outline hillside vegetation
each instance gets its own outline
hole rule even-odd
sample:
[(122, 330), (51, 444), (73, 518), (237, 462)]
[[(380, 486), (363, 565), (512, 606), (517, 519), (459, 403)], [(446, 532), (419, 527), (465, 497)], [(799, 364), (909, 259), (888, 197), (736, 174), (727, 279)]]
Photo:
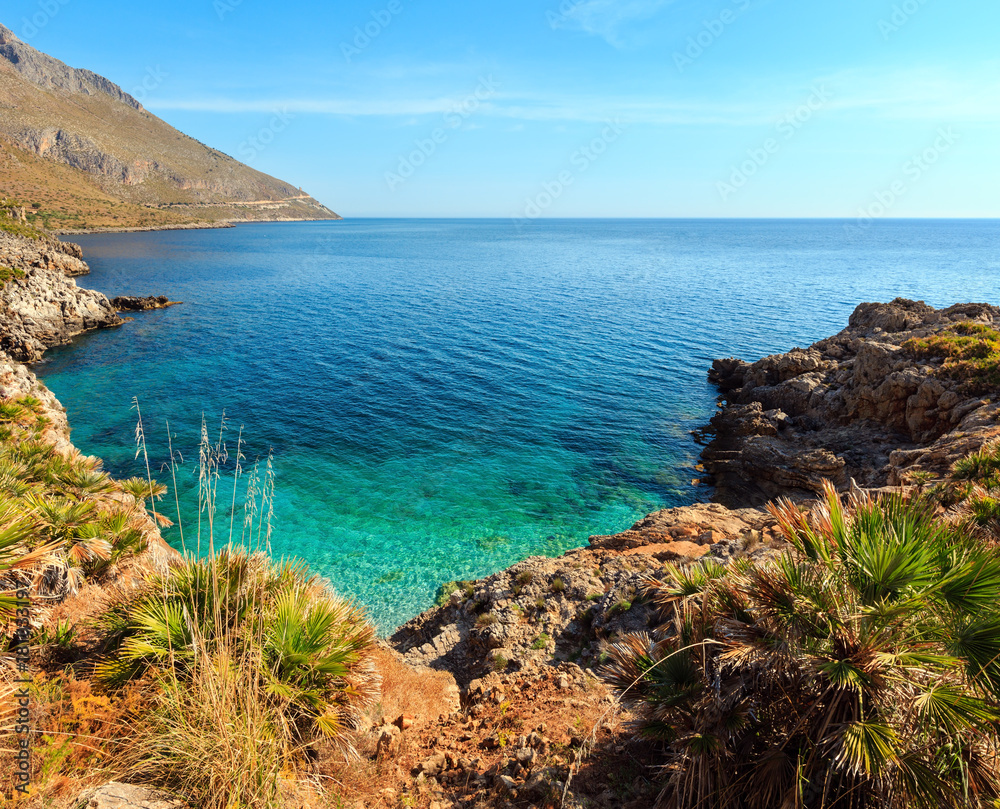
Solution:
[(611, 645), (608, 675), (624, 697), (644, 708), (643, 734), (662, 742), (668, 752), (660, 805), (680, 809), (697, 805), (736, 809), (779, 807), (986, 807), (1000, 796), (996, 730), (1000, 717), (1000, 611), (1000, 559), (995, 546), (940, 518), (924, 498), (854, 496), (847, 509), (829, 484), (824, 503), (805, 514), (788, 501), (769, 506), (791, 547), (787, 553), (762, 563), (744, 559), (726, 568), (714, 564), (669, 569), (667, 581), (650, 581), (646, 593), (662, 608), (668, 623), (656, 634), (632, 634)]

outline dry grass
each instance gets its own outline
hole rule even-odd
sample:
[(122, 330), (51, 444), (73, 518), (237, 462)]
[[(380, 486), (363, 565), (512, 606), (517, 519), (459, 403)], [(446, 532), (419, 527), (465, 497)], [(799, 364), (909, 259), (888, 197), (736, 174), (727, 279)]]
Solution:
[(382, 676), (381, 696), (379, 705), (381, 718), (391, 721), (404, 714), (420, 717), (436, 717), (450, 710), (449, 693), (456, 689), (454, 677), (446, 672), (427, 669), (418, 671), (400, 662), (394, 653), (379, 646), (373, 653), (373, 661)]
[(937, 373), (943, 377), (960, 381), (967, 392), (975, 394), (995, 392), (1000, 385), (1000, 332), (983, 324), (975, 323), (962, 323), (927, 338), (913, 338), (902, 346), (913, 355), (919, 358), (942, 359), (943, 363)]
[(184, 680), (168, 674), (158, 681), (147, 720), (136, 729), (133, 743), (124, 748), (115, 768), (141, 783), (163, 787), (204, 809), (265, 808), (279, 806), (280, 777), (288, 759), (287, 743), (276, 723), (272, 702), (262, 691), (259, 675), (262, 660), (231, 661), (222, 654), (204, 658)]
[[(200, 465), (204, 535), (189, 536), (190, 544), (208, 550), (224, 546), (206, 559), (184, 558), (167, 571), (149, 572), (130, 582), (112, 581), (98, 591), (101, 614), (92, 619), (95, 605), (62, 604), (36, 640), (35, 669), (42, 667), (33, 690), (34, 757), (32, 805), (59, 807), (62, 793), (76, 793), (95, 780), (130, 780), (163, 788), (208, 808), (279, 807), (290, 793), (312, 791), (310, 767), (322, 748), (330, 757), (353, 755), (356, 737), (378, 699), (379, 681), (371, 655), (375, 633), (362, 614), (299, 564), (273, 562), (262, 552), (252, 553), (229, 546), (228, 536), (216, 541), (214, 519), (217, 493), (238, 522), (236, 491), (243, 473), (240, 441), (231, 455), (223, 444), (224, 428), (213, 446), (203, 429)], [(37, 487), (57, 485), (79, 494), (91, 491), (119, 498), (141, 515), (161, 487), (149, 478), (126, 483), (133, 494), (88, 466), (79, 469), (38, 442), (30, 430), (43, 428), (31, 402), (0, 402), (0, 426), (7, 442), (14, 441), (14, 458), (0, 451), (0, 487), (38, 500)], [(99, 513), (47, 511), (41, 499), (36, 517), (44, 535), (58, 539), (88, 565), (90, 557), (81, 550), (105, 548), (88, 529), (80, 539), (72, 532)], [(245, 542), (256, 548), (267, 548), (273, 475), (255, 467), (247, 482)], [(77, 661), (81, 677), (56, 667), (62, 654)], [(231, 475), (232, 495), (218, 492), (225, 475)], [(136, 442), (146, 457), (141, 417)], [(75, 630), (90, 618), (83, 642)], [(94, 666), (95, 646), (108, 653)], [(16, 443), (27, 429), (27, 448)], [(102, 551), (97, 571), (106, 571)], [(11, 731), (2, 715), (0, 730)]]
[[(143, 588), (112, 607), (102, 619), (112, 654), (96, 668), (99, 676), (114, 684), (151, 676), (150, 709), (140, 718), (133, 739), (115, 766), (129, 777), (183, 796), (194, 805), (211, 809), (282, 806), (285, 781), (300, 780), (321, 747), (356, 760), (357, 735), (378, 692), (379, 680), (371, 657), (375, 631), (356, 608), (335, 596), (327, 584), (296, 563), (274, 563), (262, 552), (250, 553), (216, 537), (215, 508), (220, 497), (230, 506), (229, 523), (238, 520), (236, 491), (243, 471), (240, 438), (231, 457), (224, 444), (225, 422), (214, 445), (203, 425), (199, 467), (201, 513), (196, 536), (188, 542), (211, 553), (207, 560), (189, 556), (166, 575), (155, 577)], [(255, 467), (248, 480), (245, 513), (250, 530), (243, 540), (256, 548), (268, 547), (273, 480), (269, 460), (264, 475)], [(233, 460), (232, 496), (218, 492), (228, 460)], [(141, 417), (136, 433), (142, 455), (146, 455)]]

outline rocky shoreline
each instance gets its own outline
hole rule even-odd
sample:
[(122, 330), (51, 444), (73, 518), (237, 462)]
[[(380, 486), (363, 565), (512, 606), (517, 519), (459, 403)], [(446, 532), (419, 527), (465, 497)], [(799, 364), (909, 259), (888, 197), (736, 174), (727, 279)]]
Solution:
[(62, 236), (67, 235), (81, 235), (103, 233), (121, 233), (193, 230), (227, 229), (235, 227), (237, 223), (230, 221), (221, 221), (217, 222), (203, 222), (148, 226), (140, 226), (116, 228), (66, 229), (53, 231), (54, 234)]
[(637, 597), (644, 577), (660, 577), (664, 566), (704, 559), (725, 563), (733, 557), (773, 553), (780, 545), (773, 519), (761, 506), (780, 497), (807, 502), (820, 493), (824, 478), (832, 481), (843, 491), (904, 486), (917, 471), (943, 477), (955, 461), (1000, 435), (1000, 404), (938, 374), (939, 365), (913, 356), (902, 346), (911, 339), (932, 336), (961, 323), (1000, 325), (1000, 309), (986, 304), (961, 305), (938, 311), (924, 304), (900, 299), (886, 304), (860, 304), (844, 332), (810, 346), (750, 363), (735, 359), (716, 360), (709, 375), (722, 394), (723, 409), (713, 419), (702, 462), (715, 485), (715, 502), (651, 513), (622, 534), (590, 537), (589, 545), (554, 559), (534, 557), (474, 583), (458, 583), (445, 604), (415, 618), (396, 631), (390, 641), (409, 663), (450, 671), (464, 685), (489, 673), (498, 657), (516, 671), (556, 659), (593, 666), (605, 641), (623, 632), (650, 630), (655, 616)]
[(715, 501), (728, 505), (753, 507), (783, 495), (799, 499), (818, 495), (824, 478), (835, 482), (841, 490), (904, 485), (917, 471), (942, 476), (958, 458), (975, 450), (996, 434), (998, 406), (985, 391), (971, 388), (965, 381), (942, 374), (942, 360), (920, 356), (911, 349), (913, 342), (938, 336), (963, 323), (996, 328), (1000, 323), (1000, 308), (987, 304), (960, 304), (939, 311), (921, 302), (899, 299), (887, 304), (865, 303), (857, 308), (844, 331), (809, 346), (749, 363), (733, 358), (715, 361), (709, 377), (719, 388), (726, 406), (712, 420), (712, 438), (701, 459), (715, 486)]
[(339, 216), (334, 219), (312, 219), (301, 217), (292, 217), (256, 220), (250, 219), (227, 219), (214, 221), (148, 226), (139, 226), (115, 228), (106, 227), (85, 229), (68, 229), (52, 230), (53, 235), (66, 236), (97, 234), (132, 233), (170, 231), (195, 230), (230, 229), (242, 224), (276, 224), (300, 222), (340, 221), (344, 218)]
[[(433, 682), (436, 698), (417, 708), (412, 695), (394, 705), (400, 717), (365, 729), (378, 770), (378, 784), (359, 786), (360, 806), (398, 806), (402, 798), (419, 807), (504, 806), (571, 791), (594, 807), (645, 807), (651, 796), (639, 790), (626, 800), (605, 788), (613, 770), (646, 760), (650, 751), (624, 733), (624, 716), (597, 675), (606, 643), (625, 633), (651, 630), (659, 618), (642, 596), (645, 581), (663, 576), (668, 566), (709, 559), (723, 566), (735, 558), (773, 555), (784, 547), (773, 518), (761, 506), (777, 497), (810, 500), (826, 478), (843, 490), (907, 485), (916, 473), (943, 475), (955, 460), (1000, 435), (1000, 403), (943, 373), (942, 362), (915, 354), (911, 341), (938, 336), (959, 325), (1000, 326), (1000, 308), (972, 303), (938, 311), (920, 302), (897, 300), (887, 304), (861, 304), (843, 332), (810, 346), (750, 363), (731, 358), (714, 362), (710, 377), (719, 388), (723, 406), (714, 419), (702, 460), (716, 487), (716, 501), (651, 513), (621, 534), (591, 537), (588, 545), (555, 558), (533, 557), (478, 581), (456, 583), (442, 593), (439, 605), (399, 627), (384, 646), (386, 669), (416, 694)], [(119, 311), (145, 311), (175, 304), (164, 296), (108, 298), (77, 286), (72, 277), (89, 271), (77, 246), (41, 243), (0, 233), (0, 264), (18, 272), (0, 290), (0, 397), (36, 396), (52, 421), (50, 440), (63, 452), (74, 453), (64, 409), (23, 363), (36, 361), (45, 350), (88, 330), (121, 325)], [(161, 540), (153, 544), (156, 564), (168, 563), (172, 553)], [(76, 598), (102, 600), (100, 588), (91, 588)], [(525, 728), (509, 739), (505, 726)], [(580, 750), (589, 745), (591, 765)]]
[(29, 363), (39, 360), (46, 349), (69, 342), (73, 337), (93, 329), (114, 327), (123, 323), (104, 294), (78, 287), (73, 277), (89, 274), (90, 269), (82, 259), (82, 250), (76, 245), (45, 239), (30, 239), (0, 231), (0, 266), (11, 267), (13, 274), (0, 290), (0, 352), (14, 361)]

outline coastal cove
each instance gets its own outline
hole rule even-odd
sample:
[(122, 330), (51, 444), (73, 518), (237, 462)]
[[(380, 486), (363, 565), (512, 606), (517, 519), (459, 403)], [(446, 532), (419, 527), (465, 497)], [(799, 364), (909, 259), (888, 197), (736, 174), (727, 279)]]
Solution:
[[(76, 446), (101, 458), (115, 476), (135, 475), (133, 395), (141, 400), (155, 471), (169, 461), (165, 421), (185, 459), (178, 481), (186, 525), (197, 517), (197, 439), (203, 412), (213, 436), (225, 409), (231, 455), (243, 424), (247, 466), (273, 449), (276, 484), (272, 553), (299, 556), (366, 608), (385, 632), (432, 605), (438, 585), (450, 580), (479, 578), (532, 555), (554, 555), (585, 544), (589, 535), (620, 532), (651, 510), (707, 500), (711, 489), (693, 485), (699, 448), (690, 435), (712, 417), (717, 393), (705, 379), (713, 358), (737, 354), (750, 360), (837, 332), (859, 301), (914, 297), (936, 306), (994, 298), (1000, 277), (995, 222), (878, 222), (864, 231), (843, 222), (558, 221), (518, 226), (502, 221), (363, 220), (330, 223), (246, 225), (227, 230), (79, 236), (92, 273), (83, 284), (111, 296), (164, 294), (185, 305), (136, 315), (123, 329), (91, 333), (52, 351), (34, 369), (67, 409)], [(177, 546), (176, 528), (164, 536)]]

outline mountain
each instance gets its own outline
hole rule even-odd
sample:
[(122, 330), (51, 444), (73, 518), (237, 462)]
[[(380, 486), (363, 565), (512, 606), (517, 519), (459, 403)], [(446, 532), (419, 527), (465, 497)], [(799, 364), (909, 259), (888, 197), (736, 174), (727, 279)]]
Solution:
[(0, 24), (0, 195), (34, 205), (32, 219), (50, 229), (159, 226), (234, 221), (341, 218), (297, 187), (256, 170), (184, 134), (151, 113), (113, 82), (91, 71), (71, 67), (21, 41), (8, 29)]

